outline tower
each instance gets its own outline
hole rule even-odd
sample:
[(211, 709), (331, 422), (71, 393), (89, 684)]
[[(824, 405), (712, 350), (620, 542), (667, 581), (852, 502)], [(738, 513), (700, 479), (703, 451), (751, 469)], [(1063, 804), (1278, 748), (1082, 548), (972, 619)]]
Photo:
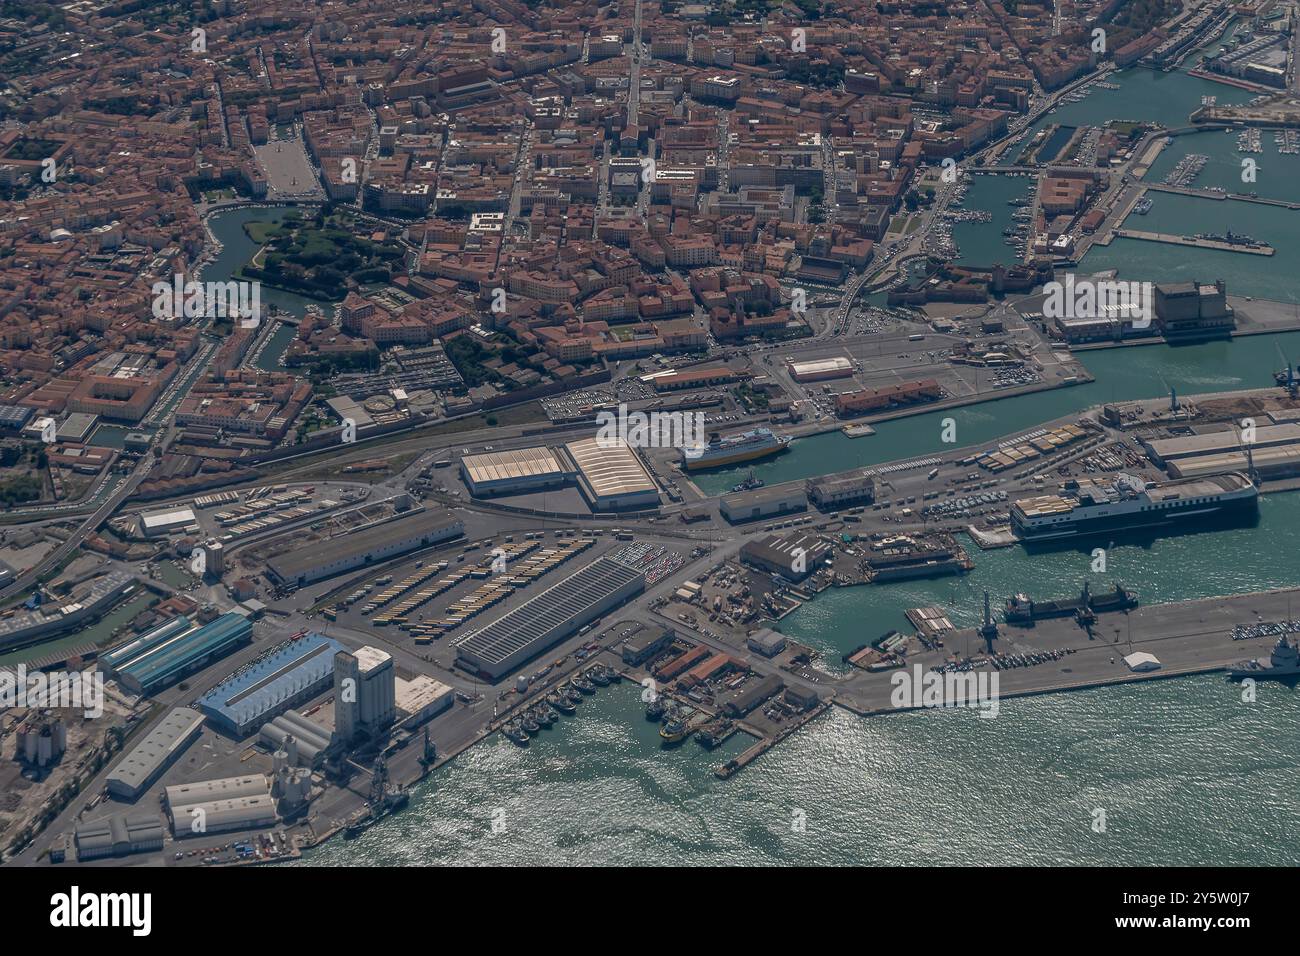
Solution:
[(349, 652), (341, 650), (335, 653), (334, 689), (335, 729), (344, 744), (350, 743), (356, 736), (360, 719), (360, 672), (357, 658)]

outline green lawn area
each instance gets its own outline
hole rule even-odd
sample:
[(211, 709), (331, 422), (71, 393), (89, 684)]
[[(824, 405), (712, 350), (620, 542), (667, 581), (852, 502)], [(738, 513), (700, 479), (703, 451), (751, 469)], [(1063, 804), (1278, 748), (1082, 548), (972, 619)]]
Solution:
[(368, 229), (346, 214), (335, 214), (324, 219), (306, 218), (291, 213), (279, 223), (255, 221), (244, 224), (245, 233), (263, 247), (254, 261), (244, 267), (242, 274), (273, 286), (336, 302), (346, 294), (348, 280), (360, 283), (383, 283), (390, 279), (394, 268), (399, 268), (403, 250), (395, 244), (373, 242), (357, 234)]

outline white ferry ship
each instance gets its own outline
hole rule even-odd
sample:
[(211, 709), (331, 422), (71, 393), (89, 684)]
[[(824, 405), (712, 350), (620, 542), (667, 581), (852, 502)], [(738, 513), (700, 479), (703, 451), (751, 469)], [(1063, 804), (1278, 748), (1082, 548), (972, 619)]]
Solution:
[(759, 427), (748, 431), (723, 437), (713, 436), (700, 455), (694, 457), (683, 453), (683, 463), (685, 468), (690, 471), (723, 466), (758, 459), (783, 452), (788, 449), (789, 439), (775, 434), (767, 428)]
[(1010, 509), (1012, 530), (1023, 541), (1041, 541), (1108, 531), (1118, 531), (1199, 521), (1233, 514), (1254, 515), (1258, 508), (1258, 490), (1248, 477), (1239, 472), (1222, 475), (1149, 483), (1138, 477), (1121, 474), (1112, 479), (1092, 479), (1070, 480), (1058, 493), (1017, 500)]

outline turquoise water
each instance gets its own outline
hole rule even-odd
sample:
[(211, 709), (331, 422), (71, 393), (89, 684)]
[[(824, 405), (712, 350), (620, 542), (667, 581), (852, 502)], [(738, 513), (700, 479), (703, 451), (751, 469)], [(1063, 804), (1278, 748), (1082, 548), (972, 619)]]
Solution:
[[(424, 784), (407, 810), (350, 842), (335, 840), (309, 853), (299, 865), (620, 865), (853, 864), (906, 865), (1121, 864), (1134, 865), (1219, 864), (1294, 865), (1300, 858), (1293, 836), (1300, 824), (1300, 772), (1294, 747), (1300, 700), (1290, 689), (1266, 687), (1250, 706), (1222, 679), (1201, 677), (1006, 701), (997, 720), (980, 719), (974, 711), (927, 712), (862, 719), (835, 708), (725, 782), (712, 775), (726, 755), (708, 754), (691, 740), (670, 752), (660, 749), (633, 687), (607, 691), (526, 751), (493, 739), (462, 755)], [(1092, 832), (1096, 809), (1106, 811), (1106, 833)], [(494, 814), (505, 829), (492, 833)]]
[(752, 468), (756, 476), (770, 483), (795, 480), (884, 462), (929, 455), (953, 448), (941, 441), (943, 419), (955, 419), (957, 446), (987, 442), (1108, 401), (1160, 397), (1171, 386), (1181, 395), (1272, 384), (1272, 372), (1283, 364), (1277, 352), (1279, 346), (1289, 355), (1300, 355), (1300, 332), (1182, 346), (1151, 346), (1081, 352), (1078, 357), (1097, 380), (1091, 383), (878, 423), (876, 435), (851, 439), (838, 430), (794, 441), (791, 452), (766, 461), (692, 475), (692, 479), (707, 495), (727, 492)]

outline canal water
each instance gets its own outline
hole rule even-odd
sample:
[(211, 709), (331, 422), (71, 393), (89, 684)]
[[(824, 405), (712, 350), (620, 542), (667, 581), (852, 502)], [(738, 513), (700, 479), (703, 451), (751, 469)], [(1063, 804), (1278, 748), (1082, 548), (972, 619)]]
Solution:
[[(1300, 690), (1264, 684), (1250, 705), (1222, 677), (1211, 675), (1004, 701), (994, 721), (967, 711), (926, 712), (862, 719), (835, 708), (725, 782), (712, 775), (729, 754), (705, 751), (692, 741), (663, 752), (632, 686), (608, 689), (524, 751), (496, 737), (460, 756), (418, 788), (409, 809), (351, 842), (336, 840), (305, 855), (303, 865), (456, 864), (961, 864), (1296, 865), (1300, 776), (1295, 727), (1300, 724)], [(1063, 596), (1089, 577), (1096, 584), (1119, 580), (1139, 591), (1145, 604), (1299, 583), (1300, 495), (1267, 496), (1258, 528), (1212, 532), (1111, 548), (1106, 575), (1090, 575), (1088, 554), (1069, 550), (1028, 558), (1019, 548), (975, 553), (977, 568), (966, 577), (845, 589), (825, 593), (783, 621), (782, 630), (822, 650), (833, 665), (842, 653), (904, 624), (904, 608), (939, 603), (959, 626), (974, 623), (985, 588), (998, 603), (1014, 591)], [(984, 442), (1105, 401), (1157, 397), (1172, 385), (1182, 394), (1270, 383), (1279, 347), (1300, 354), (1300, 332), (1175, 348), (1160, 346), (1083, 353), (1094, 384), (880, 424), (876, 436), (851, 440), (838, 432), (799, 440), (787, 455), (753, 467), (769, 483), (937, 452), (942, 417), (956, 418), (960, 445)], [(1294, 301), (1284, 278), (1296, 274), (1295, 262), (1180, 248), (1118, 244), (1090, 254), (1084, 267), (1120, 268), (1133, 278), (1226, 278), (1231, 292)], [(1180, 124), (1206, 93), (1223, 104), (1248, 100), (1253, 94), (1174, 73), (1132, 69), (1112, 77), (1122, 90), (1096, 89), (1085, 101), (1063, 107), (1042, 121), (1081, 125), (1120, 117)], [(1158, 196), (1146, 229), (1246, 232), (1280, 247), (1285, 224), (1260, 207)], [(748, 468), (696, 477), (707, 493), (727, 491)], [(1179, 143), (1199, 152), (1206, 134)], [(1221, 219), (1227, 213), (1261, 217), (1258, 222)], [(1106, 816), (1104, 833), (1093, 828), (1099, 810)], [(1180, 217), (1204, 218), (1191, 230)]]
[[(211, 230), (223, 246), (221, 253), (204, 270), (204, 276), (214, 276), (221, 280), (238, 277), (234, 274), (251, 260), (260, 247), (244, 230), (245, 223), (254, 222), (282, 222), (290, 207), (240, 207), (212, 215), (208, 220)], [(307, 306), (313, 304), (324, 307), (326, 303), (286, 291), (263, 285), (261, 289), (261, 300), (264, 306), (273, 306), (299, 318), (305, 315)], [(292, 340), (297, 328), (291, 325), (282, 322), (271, 334), (271, 339), (255, 363), (257, 367), (269, 371), (276, 371), (278, 360)], [(312, 210), (299, 206), (298, 213), (308, 215)]]
[(1183, 346), (1150, 346), (1084, 351), (1078, 356), (1096, 381), (1036, 394), (1015, 396), (974, 406), (933, 412), (874, 424), (876, 435), (851, 439), (838, 430), (795, 440), (789, 452), (765, 461), (695, 474), (691, 478), (707, 495), (727, 492), (751, 470), (769, 484), (800, 479), (896, 460), (928, 456), (953, 447), (942, 442), (943, 421), (951, 417), (956, 423), (955, 439), (958, 447), (990, 441), (1105, 402), (1158, 397), (1173, 387), (1179, 395), (1272, 385), (1272, 373), (1283, 364), (1278, 348), (1289, 356), (1300, 355), (1300, 331)]

